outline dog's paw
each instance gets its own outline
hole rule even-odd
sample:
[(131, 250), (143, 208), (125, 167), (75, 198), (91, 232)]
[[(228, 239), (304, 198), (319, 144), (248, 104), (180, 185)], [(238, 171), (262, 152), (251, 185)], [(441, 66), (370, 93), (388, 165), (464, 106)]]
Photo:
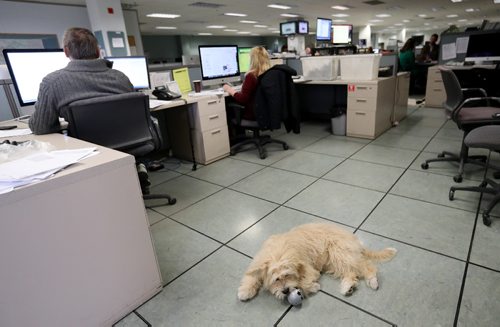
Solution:
[(377, 290), (379, 288), (378, 281), (377, 277), (373, 277), (368, 279), (367, 278), (366, 282), (369, 287), (375, 290)]
[(307, 293), (317, 293), (321, 288), (320, 284), (316, 282), (315, 281), (307, 291)]
[(238, 299), (241, 301), (246, 301), (252, 299), (257, 293), (256, 291), (252, 289), (248, 289), (244, 287), (240, 287), (238, 290)]
[(341, 282), (340, 291), (341, 294), (347, 296), (351, 295), (354, 291), (356, 287), (356, 283), (348, 282), (343, 282), (345, 281)]

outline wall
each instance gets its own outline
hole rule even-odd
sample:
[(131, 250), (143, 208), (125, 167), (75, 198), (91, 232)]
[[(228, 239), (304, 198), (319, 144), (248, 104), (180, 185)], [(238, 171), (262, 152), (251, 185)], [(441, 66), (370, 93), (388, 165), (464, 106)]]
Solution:
[[(56, 34), (58, 38), (61, 45), (64, 32), (67, 28), (76, 26), (91, 29), (90, 20), (85, 6), (58, 5), (8, 1), (0, 1), (0, 33)], [(127, 34), (135, 36), (136, 41), (141, 38), (137, 19), (135, 15), (135, 21), (129, 20), (132, 16), (128, 14), (124, 11), (124, 17), (127, 28)], [(129, 30), (129, 26), (135, 25), (138, 26), (132, 30)], [(141, 44), (141, 51), (137, 53), (142, 55), (142, 41)]]

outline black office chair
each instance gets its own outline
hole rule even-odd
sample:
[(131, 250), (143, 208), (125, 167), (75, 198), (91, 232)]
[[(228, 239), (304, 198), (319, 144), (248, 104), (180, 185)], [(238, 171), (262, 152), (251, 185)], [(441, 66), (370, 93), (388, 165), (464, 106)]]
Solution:
[[(68, 135), (83, 140), (127, 153), (139, 158), (161, 147), (161, 137), (151, 118), (148, 97), (141, 93), (132, 93), (118, 94), (76, 101), (69, 105), (65, 111), (68, 122)], [(149, 194), (149, 189), (141, 185), (144, 200), (159, 199), (166, 199), (169, 205), (175, 204), (177, 199), (165, 194)]]
[[(446, 151), (440, 153), (437, 158), (429, 159), (421, 164), (421, 168), (425, 170), (429, 168), (429, 163), (443, 161), (459, 162), (458, 174), (453, 177), (454, 181), (458, 183), (462, 182), (465, 164), (470, 163), (485, 166), (486, 156), (468, 156), (468, 147), (465, 145), (464, 140), (468, 133), (473, 129), (485, 125), (500, 124), (500, 98), (488, 97), (483, 89), (477, 88), (472, 88), (462, 89), (458, 80), (452, 70), (440, 68), (447, 97), (447, 101), (443, 104), (450, 117), (463, 132), (463, 136), (460, 154), (457, 154)], [(480, 97), (468, 97), (475, 93), (480, 95)], [(491, 103), (495, 103), (498, 107), (493, 107)]]
[(465, 191), (471, 191), (483, 193), (494, 194), (493, 199), (491, 199), (487, 207), (482, 214), (484, 226), (490, 226), (491, 224), (490, 212), (500, 200), (500, 185), (491, 179), (487, 178), (487, 172), (490, 156), (491, 158), (491, 151), (495, 151), (500, 152), (500, 126), (496, 125), (497, 126), (485, 126), (472, 130), (467, 136), (464, 141), (467, 146), (473, 148), (481, 148), (488, 149), (490, 152), (488, 158), (486, 167), (485, 178), (479, 186), (465, 187), (451, 187), (449, 193), (449, 199), (454, 201), (455, 192), (456, 190)]
[(246, 137), (230, 147), (230, 154), (234, 155), (238, 152), (244, 149), (245, 145), (252, 144), (258, 149), (260, 159), (265, 159), (267, 155), (264, 148), (265, 144), (274, 143), (281, 145), (285, 151), (290, 149), (286, 142), (272, 138), (268, 135), (261, 135), (260, 131), (279, 129), (283, 121), (288, 131), (292, 130), (296, 133), (300, 132), (297, 102), (295, 98), (295, 90), (291, 76), (296, 75), (296, 71), (289, 67), (284, 65), (276, 65), (267, 71), (258, 78), (258, 84), (256, 92), (255, 105), (255, 111), (256, 120), (248, 120), (243, 118), (244, 107), (236, 103), (228, 103), (227, 107), (233, 111), (233, 117), (231, 122), (234, 126), (248, 130), (252, 133), (251, 137)]

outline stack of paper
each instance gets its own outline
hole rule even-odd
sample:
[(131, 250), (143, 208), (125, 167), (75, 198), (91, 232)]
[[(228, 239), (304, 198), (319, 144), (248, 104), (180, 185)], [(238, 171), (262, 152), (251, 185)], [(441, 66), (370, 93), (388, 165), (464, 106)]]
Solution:
[(16, 187), (25, 185), (45, 179), (68, 166), (77, 162), (96, 153), (96, 148), (82, 148), (84, 149), (66, 150), (58, 150), (49, 152), (45, 152), (33, 154), (20, 159), (7, 162), (0, 165), (0, 194), (6, 193), (11, 191)]

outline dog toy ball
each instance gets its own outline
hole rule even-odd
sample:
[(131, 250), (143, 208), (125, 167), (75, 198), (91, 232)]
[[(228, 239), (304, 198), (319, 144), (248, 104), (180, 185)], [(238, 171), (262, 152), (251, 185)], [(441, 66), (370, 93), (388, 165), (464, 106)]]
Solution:
[(304, 297), (301, 290), (299, 289), (295, 289), (289, 293), (288, 297), (288, 301), (291, 305), (296, 306), (301, 304)]

